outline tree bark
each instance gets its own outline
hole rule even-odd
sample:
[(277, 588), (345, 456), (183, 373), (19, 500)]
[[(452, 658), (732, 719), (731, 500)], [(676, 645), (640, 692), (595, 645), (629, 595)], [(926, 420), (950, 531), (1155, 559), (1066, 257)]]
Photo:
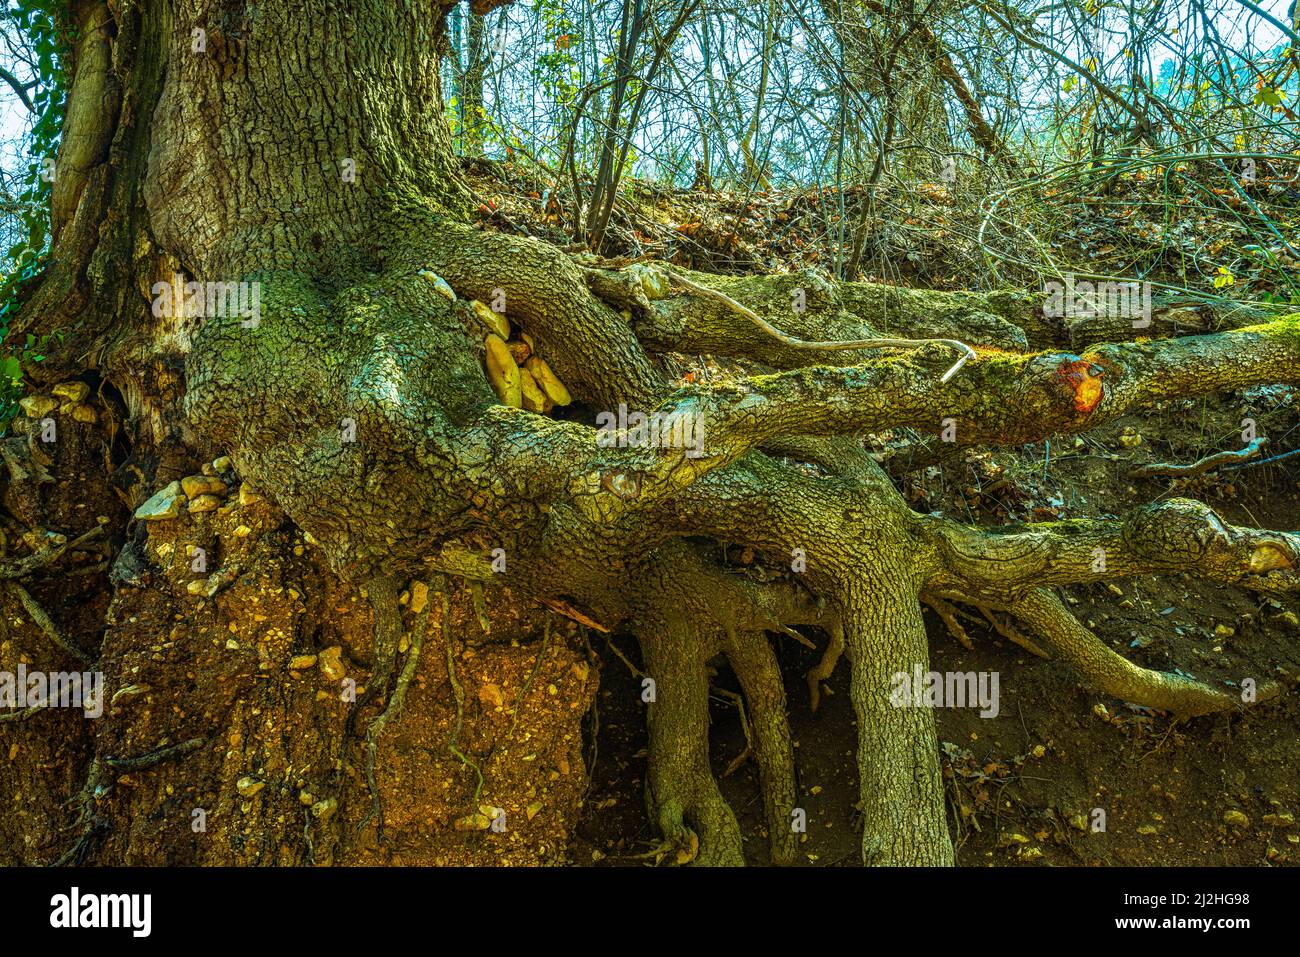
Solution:
[[(26, 655), (51, 668), (89, 657), (107, 678), (104, 717), (90, 722), (42, 712), (5, 722), (18, 748), (9, 775), (30, 775), (29, 804), (0, 815), (4, 854), (24, 863), (441, 863), (558, 861), (586, 786), (580, 723), (597, 686), (579, 626), (555, 620), (538, 602), (637, 636), (653, 693), (646, 797), (665, 860), (739, 864), (742, 836), (707, 763), (708, 665), (721, 653), (737, 674), (751, 710), (773, 861), (790, 860), (797, 794), (784, 696), (767, 636), (809, 623), (845, 639), (859, 724), (865, 861), (951, 864), (931, 712), (889, 702), (892, 676), (927, 661), (918, 603), (924, 593), (1012, 609), (1092, 681), (1196, 713), (1238, 706), (1193, 682), (1122, 666), (1039, 588), (1086, 578), (1073, 529), (976, 530), (915, 514), (856, 436), (901, 425), (932, 434), (954, 421), (956, 445), (1023, 442), (1093, 427), (1145, 402), (1297, 378), (1300, 316), (1208, 336), (1030, 353), (1035, 308), (1021, 296), (946, 298), (794, 277), (706, 278), (721, 299), (642, 268), (594, 271), (553, 246), (471, 227), (443, 110), (436, 56), (449, 3), (273, 1), (254, 6), (159, 0), (124, 6), (85, 0), (72, 7), (82, 40), (73, 62), (50, 267), (25, 291), (15, 333), (64, 331), (6, 454), (6, 503), (31, 534), (0, 573), (31, 588), (6, 592), (5, 619), (26, 610), (21, 636), (0, 647), (6, 667)], [(1234, 529), (1191, 505), (1136, 516), (1119, 539), (1090, 528), (1122, 574), (1189, 569), (1267, 591), (1300, 587), (1296, 537)], [(502, 404), (485, 374), (488, 302), (568, 386), (575, 403), (563, 416)], [(703, 418), (704, 446), (603, 443), (585, 415), (619, 408)], [(952, 345), (814, 353), (794, 340), (926, 328), (928, 317), (984, 347), (951, 379)], [(654, 353), (727, 349), (758, 363), (754, 375), (718, 385), (673, 384)], [(160, 308), (175, 278), (256, 292), (257, 308), (235, 309), (182, 295), (177, 309)], [(719, 542), (746, 544), (791, 573), (763, 583), (739, 577), (722, 563)], [(30, 610), (50, 601), (50, 574), (75, 574), (85, 585), (51, 617)], [(755, 334), (754, 314), (787, 335)], [(46, 419), (63, 437), (46, 449)]]

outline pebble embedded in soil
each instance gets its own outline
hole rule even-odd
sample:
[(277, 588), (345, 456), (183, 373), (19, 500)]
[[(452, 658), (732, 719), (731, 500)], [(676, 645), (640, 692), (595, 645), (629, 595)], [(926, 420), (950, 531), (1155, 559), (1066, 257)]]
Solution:
[(331, 680), (341, 680), (346, 674), (346, 669), (342, 662), (342, 648), (336, 645), (321, 651), (318, 656), (318, 666), (323, 675)]
[(188, 506), (188, 511), (193, 514), (214, 511), (221, 506), (221, 500), (218, 496), (210, 494), (202, 494), (190, 499)]
[(227, 488), (224, 482), (215, 476), (199, 475), (192, 475), (181, 479), (181, 485), (184, 493), (191, 499), (203, 496), (224, 497), (227, 492)]
[(135, 519), (143, 521), (159, 521), (177, 518), (181, 508), (188, 500), (183, 493), (181, 483), (177, 481), (173, 481), (157, 492), (138, 507), (134, 514)]

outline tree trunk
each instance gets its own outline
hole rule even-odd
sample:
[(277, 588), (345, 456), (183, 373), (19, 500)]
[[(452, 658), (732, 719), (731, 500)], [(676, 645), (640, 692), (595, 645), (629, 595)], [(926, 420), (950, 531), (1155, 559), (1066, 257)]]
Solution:
[[(597, 687), (582, 628), (620, 628), (637, 636), (649, 682), (647, 802), (667, 860), (739, 864), (742, 838), (707, 761), (708, 668), (722, 654), (736, 673), (751, 713), (773, 861), (790, 860), (799, 805), (786, 705), (767, 635), (811, 624), (832, 637), (812, 686), (848, 651), (859, 730), (865, 861), (951, 863), (931, 713), (888, 701), (886, 683), (927, 661), (917, 602), (924, 596), (1012, 610), (1091, 682), (1191, 715), (1241, 705), (1218, 688), (1124, 663), (1050, 597), (1049, 586), (1099, 580), (1092, 555), (1102, 548), (1111, 576), (1182, 570), (1267, 591), (1300, 588), (1300, 538), (1228, 525), (1203, 506), (1174, 499), (1115, 521), (984, 530), (913, 512), (856, 435), (904, 427), (961, 446), (1022, 443), (1093, 428), (1140, 404), (1300, 376), (1300, 316), (1202, 337), (1092, 346), (1082, 354), (1027, 351), (1043, 330), (1026, 297), (918, 295), (803, 276), (692, 279), (657, 268), (596, 269), (548, 244), (470, 227), (443, 109), (437, 59), (447, 7), (394, 0), (209, 5), (198, 0), (151, 0), (130, 6), (83, 0), (71, 9), (79, 38), (54, 198), (51, 265), (25, 290), (13, 334), (61, 332), (4, 453), (4, 503), (24, 529), (0, 564), (5, 635), (0, 668), (86, 669), (106, 676), (102, 715), (90, 720), (48, 707), (3, 714), (1, 783), (21, 798), (0, 810), (0, 853), (6, 862), (189, 863), (528, 863), (560, 860), (586, 785), (581, 722)], [(653, 354), (704, 350), (761, 362), (765, 372), (717, 386), (674, 385)], [(596, 431), (591, 419), (622, 406), (706, 430), (651, 443), (638, 428)], [(724, 541), (751, 547), (776, 574), (744, 578), (722, 560)], [(946, 335), (930, 344), (885, 335), (909, 329)], [(523, 409), (519, 350), (536, 391)], [(957, 336), (988, 346), (973, 356)]]
[[(406, 3), (212, 5), (185, 0), (125, 6), (74, 4), (80, 34), (53, 207), (56, 240), (50, 268), (28, 295), (14, 332), (68, 331), (64, 346), (40, 367), (42, 394), (84, 382), (90, 394), (55, 411), (57, 442), (40, 442), (41, 418), (18, 420), (5, 503), (30, 526), (71, 537), (102, 526), (92, 548), (63, 559), (78, 573), (75, 593), (41, 580), (28, 587), (67, 645), (86, 651), (88, 666), (54, 644), (11, 589), (3, 594), (5, 620), (22, 620), (0, 647), (0, 668), (101, 669), (108, 694), (100, 720), (52, 708), (0, 726), (11, 759), (0, 771), (0, 788), (23, 799), (0, 815), (2, 863), (460, 863), (561, 861), (586, 785), (581, 723), (598, 683), (577, 627), (504, 590), (448, 579), (416, 558), (382, 560), (391, 539), (434, 521), (383, 462), (387, 416), (403, 416), (381, 385), (387, 357), (435, 390), (451, 387), (417, 365), (441, 358), (425, 325), (433, 287), (415, 274), (415, 249), (441, 219), (458, 220), (463, 200), (442, 108), (437, 59), (443, 11)], [(211, 314), (204, 296), (180, 310), (157, 309), (176, 273), (183, 282), (260, 284), (262, 317)], [(291, 521), (284, 505), (368, 526), (368, 545), (334, 552)], [(158, 490), (183, 477), (194, 494), (173, 497), (157, 520), (133, 519), (132, 512)], [(367, 730), (398, 694), (382, 683), (387, 669), (405, 701), (367, 763)], [(491, 397), (470, 346), (452, 364), (472, 367), (478, 393)], [(380, 329), (373, 302), (405, 315)], [(355, 445), (341, 444), (349, 411), (360, 424)]]

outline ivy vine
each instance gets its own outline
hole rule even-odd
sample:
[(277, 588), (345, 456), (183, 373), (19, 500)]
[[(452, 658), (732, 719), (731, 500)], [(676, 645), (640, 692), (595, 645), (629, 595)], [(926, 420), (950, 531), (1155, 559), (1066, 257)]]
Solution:
[(67, 87), (65, 69), (71, 44), (64, 0), (15, 0), (4, 9), (4, 16), (28, 51), (37, 73), (30, 97), (35, 114), (25, 138), (30, 160), (19, 181), (18, 212), (21, 239), (6, 251), (6, 265), (0, 280), (0, 387), (0, 426), (6, 426), (15, 412), (22, 392), (23, 369), (43, 359), (41, 351), (49, 337), (26, 336), (22, 342), (8, 342), (9, 325), (24, 286), (42, 272), (50, 243), (50, 195), (55, 176), (55, 162), (64, 118)]

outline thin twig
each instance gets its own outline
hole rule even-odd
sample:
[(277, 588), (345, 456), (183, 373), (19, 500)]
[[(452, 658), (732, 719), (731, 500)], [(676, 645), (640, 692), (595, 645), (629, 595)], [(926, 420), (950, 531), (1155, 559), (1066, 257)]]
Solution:
[(514, 705), (514, 714), (509, 731), (506, 736), (506, 741), (512, 737), (518, 722), (520, 710), (526, 695), (534, 682), (540, 669), (548, 648), (551, 636), (551, 620), (548, 615), (544, 621), (541, 646), (529, 675), (516, 697)]
[(1129, 472), (1129, 478), (1140, 478), (1156, 476), (1169, 476), (1188, 477), (1197, 476), (1213, 470), (1223, 465), (1255, 458), (1268, 442), (1267, 438), (1261, 437), (1254, 440), (1242, 449), (1217, 452), (1202, 458), (1191, 464), (1157, 463), (1136, 467)]
[(613, 641), (611, 638), (607, 637), (607, 643), (609, 647), (635, 677), (644, 677), (644, 673), (635, 666), (630, 661)]
[(1295, 449), (1290, 451), (1266, 458), (1240, 464), (1227, 466), (1225, 470), (1235, 470), (1273, 463), (1300, 454), (1300, 449)]
[(103, 534), (104, 530), (103, 526), (96, 526), (71, 541), (59, 546), (30, 555), (13, 562), (0, 564), (0, 580), (12, 580), (29, 576), (34, 572), (51, 564), (68, 552), (76, 549), (93, 539)]
[(86, 664), (92, 664), (95, 659), (63, 637), (47, 614), (24, 587), (18, 581), (9, 581), (7, 586), (11, 593), (17, 597), (32, 619), (49, 639), (62, 650)]
[(207, 742), (204, 738), (192, 738), (174, 745), (158, 748), (140, 755), (125, 758), (107, 757), (103, 761), (107, 767), (117, 772), (138, 771), (153, 767), (165, 761), (184, 756), (197, 750)]
[(46, 709), (48, 705), (34, 705), (25, 709), (16, 711), (11, 711), (0, 713), (0, 722), (15, 722), (24, 720), (38, 712)]

